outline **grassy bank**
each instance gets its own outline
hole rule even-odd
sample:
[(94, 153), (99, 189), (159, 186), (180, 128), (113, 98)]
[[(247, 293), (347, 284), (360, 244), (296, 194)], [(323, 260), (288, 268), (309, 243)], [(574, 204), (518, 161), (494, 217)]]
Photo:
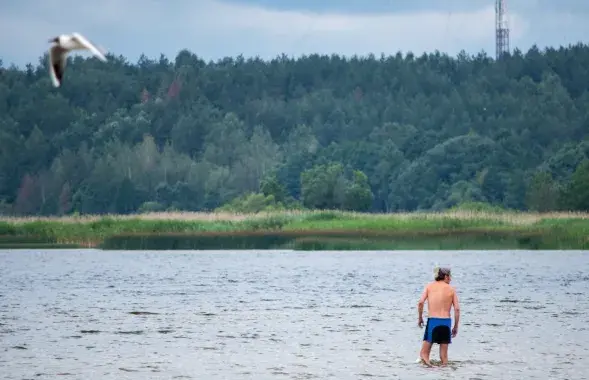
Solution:
[(0, 248), (19, 247), (88, 247), (108, 249), (263, 249), (279, 248), (302, 249), (499, 249), (519, 248), (526, 249), (589, 249), (589, 214), (575, 213), (524, 213), (457, 211), (433, 213), (364, 214), (359, 213), (322, 211), (251, 214), (211, 213), (159, 213), (124, 216), (117, 215), (52, 218), (0, 218)]

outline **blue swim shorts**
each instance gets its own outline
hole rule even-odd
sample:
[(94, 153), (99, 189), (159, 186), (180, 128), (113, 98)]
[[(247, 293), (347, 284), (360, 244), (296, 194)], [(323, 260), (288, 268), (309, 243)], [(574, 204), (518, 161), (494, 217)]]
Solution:
[(427, 341), (431, 343), (444, 344), (451, 344), (451, 318), (434, 318), (430, 317), (427, 321), (424, 334), (423, 340)]

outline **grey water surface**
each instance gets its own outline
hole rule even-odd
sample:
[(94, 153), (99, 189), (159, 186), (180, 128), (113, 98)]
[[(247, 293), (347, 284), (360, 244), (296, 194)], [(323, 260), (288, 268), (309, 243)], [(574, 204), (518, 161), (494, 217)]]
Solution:
[[(495, 251), (306, 252), (272, 251), (131, 252), (88, 250), (0, 250), (0, 379), (341, 379), (583, 379), (589, 375), (589, 318), (589, 252)], [(436, 264), (450, 265), (454, 271), (453, 284), (459, 293), (462, 313), (460, 330), (449, 349), (450, 366), (429, 368), (416, 363), (424, 330), (418, 327), (416, 303)], [(434, 346), (431, 359), (438, 359), (438, 346)]]

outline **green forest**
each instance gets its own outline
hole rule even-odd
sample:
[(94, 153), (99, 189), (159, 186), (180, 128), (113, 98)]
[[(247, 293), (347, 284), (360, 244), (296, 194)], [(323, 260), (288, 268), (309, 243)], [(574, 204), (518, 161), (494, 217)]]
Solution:
[(221, 209), (245, 212), (281, 209), (337, 209), (370, 212), (441, 210), (474, 201), (505, 209), (542, 211), (589, 209), (589, 46), (581, 44), (542, 50), (534, 46), (525, 52), (517, 50), (497, 60), (483, 53), (453, 57), (438, 52), (419, 56), (410, 53), (387, 56), (346, 57), (335, 55), (279, 56), (271, 60), (237, 57), (207, 62), (185, 49), (172, 60), (162, 55), (157, 60), (143, 56), (135, 63), (110, 53), (106, 63), (88, 56), (70, 56), (61, 88), (53, 88), (48, 75), (46, 54), (22, 69), (0, 63), (0, 215), (124, 214), (168, 210), (212, 211)]

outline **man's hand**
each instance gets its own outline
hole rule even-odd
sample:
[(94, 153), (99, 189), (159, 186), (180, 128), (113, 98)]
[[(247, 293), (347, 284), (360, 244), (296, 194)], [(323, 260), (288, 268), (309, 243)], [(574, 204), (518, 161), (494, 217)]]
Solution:
[(455, 325), (452, 330), (452, 337), (456, 337), (456, 336), (458, 332), (458, 327)]
[(423, 310), (426, 299), (427, 301), (428, 295), (428, 290), (427, 286), (426, 286), (418, 302), (418, 326), (421, 328), (423, 325)]

